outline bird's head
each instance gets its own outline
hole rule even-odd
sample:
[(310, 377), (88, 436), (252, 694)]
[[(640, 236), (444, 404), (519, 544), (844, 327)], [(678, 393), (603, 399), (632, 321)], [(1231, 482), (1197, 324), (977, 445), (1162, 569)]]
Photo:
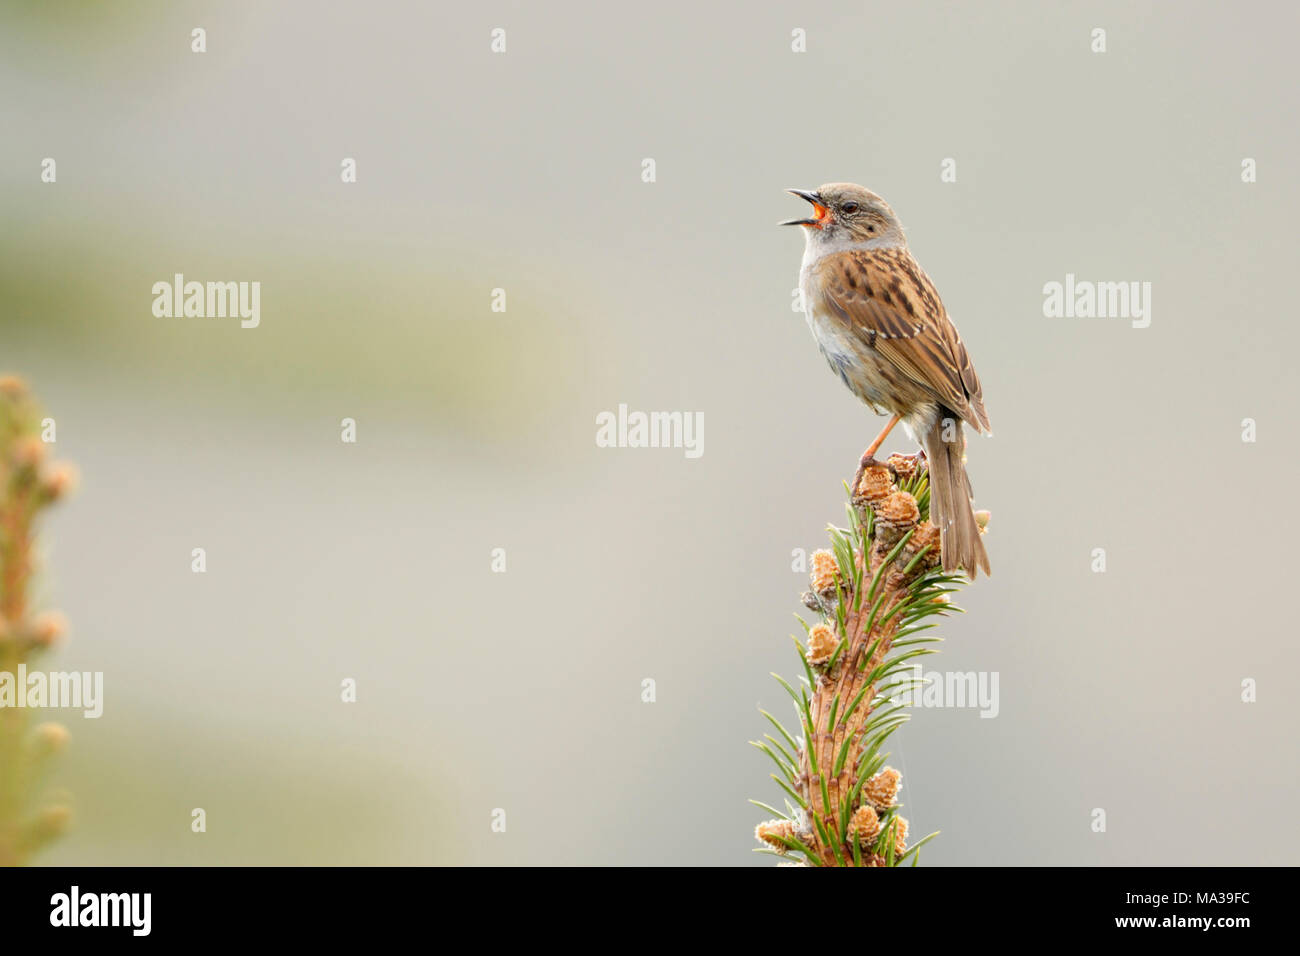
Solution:
[(781, 224), (806, 226), (809, 242), (860, 241), (883, 240), (882, 244), (904, 241), (903, 229), (892, 209), (883, 199), (860, 185), (849, 183), (829, 183), (812, 190), (791, 189), (787, 191), (806, 200), (813, 206), (813, 217), (789, 220)]

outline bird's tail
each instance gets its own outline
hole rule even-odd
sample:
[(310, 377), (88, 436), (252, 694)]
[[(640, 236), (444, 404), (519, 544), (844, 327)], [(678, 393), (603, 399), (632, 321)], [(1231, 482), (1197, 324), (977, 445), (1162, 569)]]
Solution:
[(941, 531), (941, 557), (943, 569), (947, 571), (963, 568), (973, 581), (978, 568), (991, 575), (988, 558), (971, 505), (971, 489), (964, 463), (965, 444), (961, 421), (945, 410), (924, 436), (924, 445), (928, 462), (930, 490), (930, 521)]

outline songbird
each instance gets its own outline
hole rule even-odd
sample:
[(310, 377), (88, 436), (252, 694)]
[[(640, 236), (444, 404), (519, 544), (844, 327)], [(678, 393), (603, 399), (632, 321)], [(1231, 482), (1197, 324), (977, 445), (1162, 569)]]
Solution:
[(878, 414), (889, 413), (891, 418), (865, 452), (853, 488), (894, 426), (900, 422), (925, 451), (930, 477), (930, 518), (941, 534), (941, 559), (944, 570), (963, 568), (973, 580), (978, 568), (990, 574), (989, 562), (971, 506), (971, 488), (966, 471), (963, 421), (980, 433), (990, 432), (981, 385), (965, 348), (931, 280), (910, 253), (901, 223), (888, 203), (859, 184), (830, 183), (813, 190), (787, 190), (812, 204), (813, 216), (781, 223), (805, 227), (806, 243), (799, 279), (805, 316), (824, 356), (847, 387)]

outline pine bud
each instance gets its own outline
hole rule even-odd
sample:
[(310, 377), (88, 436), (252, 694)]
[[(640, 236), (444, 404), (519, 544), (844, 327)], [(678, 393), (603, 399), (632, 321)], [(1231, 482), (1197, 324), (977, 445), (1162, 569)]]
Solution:
[(895, 804), (901, 785), (901, 774), (895, 769), (891, 767), (886, 767), (869, 779), (863, 787), (863, 805), (869, 805), (880, 811), (884, 811)]
[(834, 652), (839, 643), (832, 629), (827, 624), (817, 624), (810, 629), (807, 654), (810, 664), (817, 665), (826, 663)]

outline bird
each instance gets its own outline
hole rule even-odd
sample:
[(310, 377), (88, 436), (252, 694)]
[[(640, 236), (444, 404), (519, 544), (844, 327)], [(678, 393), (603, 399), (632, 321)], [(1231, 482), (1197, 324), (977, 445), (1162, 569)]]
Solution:
[(966, 468), (963, 423), (979, 433), (992, 434), (980, 382), (968, 353), (933, 284), (911, 254), (901, 222), (886, 201), (865, 187), (851, 183), (829, 183), (812, 190), (786, 190), (812, 204), (812, 216), (781, 223), (804, 227), (805, 248), (800, 271), (801, 299), (807, 322), (827, 362), (847, 387), (876, 413), (891, 417), (863, 455), (853, 489), (892, 429), (901, 422), (908, 434), (923, 448), (929, 471), (931, 521), (940, 531), (941, 564), (946, 572), (962, 568), (973, 581), (979, 569), (991, 574), (988, 558), (971, 505), (972, 491)]

